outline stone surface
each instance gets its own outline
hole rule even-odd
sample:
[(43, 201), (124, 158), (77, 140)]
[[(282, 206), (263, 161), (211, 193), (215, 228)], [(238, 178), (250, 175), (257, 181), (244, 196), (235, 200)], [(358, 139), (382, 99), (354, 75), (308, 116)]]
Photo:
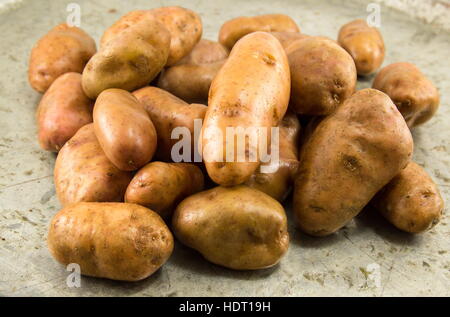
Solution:
[[(81, 288), (69, 288), (66, 284), (68, 272), (51, 258), (46, 246), (47, 225), (60, 206), (55, 196), (52, 177), (55, 155), (40, 150), (36, 136), (35, 111), (40, 95), (29, 87), (26, 76), (28, 55), (34, 43), (52, 27), (66, 19), (66, 1), (23, 0), (0, 8), (0, 31), (2, 35), (0, 52), (0, 296), (91, 296), (95, 295), (186, 296), (359, 296), (450, 295), (450, 221), (448, 209), (440, 224), (429, 232), (415, 237), (398, 231), (371, 210), (366, 210), (342, 231), (330, 237), (321, 239), (308, 237), (291, 228), (291, 248), (279, 265), (271, 269), (253, 272), (235, 272), (208, 263), (192, 250), (177, 245), (172, 257), (164, 267), (148, 279), (138, 283), (125, 283), (82, 277)], [(450, 111), (449, 107), (450, 81), (448, 74), (448, 54), (450, 50), (450, 34), (401, 13), (382, 7), (382, 32), (386, 41), (387, 55), (384, 65), (400, 61), (412, 61), (437, 84), (441, 94), (441, 106), (437, 115), (429, 122), (415, 130), (415, 160), (425, 168), (439, 185), (448, 203), (450, 195)], [(297, 21), (304, 33), (336, 38), (339, 27), (351, 19), (365, 18), (367, 1), (266, 1), (208, 1), (204, 0), (190, 1), (103, 0), (93, 1), (77, 0), (82, 10), (82, 27), (98, 40), (103, 30), (129, 10), (179, 3), (199, 12), (203, 19), (206, 38), (216, 39), (219, 27), (225, 20), (241, 15), (251, 15), (276, 12), (289, 14)], [(369, 87), (373, 77), (359, 82), (359, 88)]]

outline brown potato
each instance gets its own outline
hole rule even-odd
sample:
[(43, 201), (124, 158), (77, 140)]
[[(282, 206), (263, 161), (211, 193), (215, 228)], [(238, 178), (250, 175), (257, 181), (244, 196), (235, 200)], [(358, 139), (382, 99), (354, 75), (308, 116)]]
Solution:
[(81, 74), (72, 72), (59, 76), (45, 93), (41, 100), (37, 109), (36, 115), (38, 128), (38, 137), (40, 145), (44, 150), (58, 152), (67, 141), (74, 136), (77, 131), (83, 126), (93, 121), (92, 113), (94, 102), (85, 95), (81, 85)]
[[(288, 105), (290, 90), (290, 78), (288, 61), (282, 46), (277, 39), (268, 33), (262, 32), (254, 32), (243, 37), (234, 47), (227, 61), (213, 81), (210, 89), (208, 107), (202, 130), (202, 151), (207, 171), (212, 180), (218, 184), (228, 186), (241, 184), (248, 180), (260, 165), (261, 142), (266, 139), (270, 146), (271, 127), (276, 127), (284, 116)], [(227, 140), (227, 129), (240, 127), (243, 133), (236, 133), (237, 139)], [(226, 150), (234, 144), (234, 148), (231, 159)], [(244, 143), (245, 149), (238, 150), (239, 138)], [(239, 160), (240, 154), (245, 154), (243, 160)], [(256, 128), (261, 130), (255, 131), (248, 131)], [(250, 140), (257, 141), (250, 144)]]
[(345, 225), (362, 210), (378, 191), (384, 186), (408, 164), (413, 151), (413, 142), (411, 134), (403, 118), (387, 95), (374, 89), (362, 89), (347, 99), (341, 107), (320, 122), (301, 150), (300, 164), (295, 183), (293, 208), (296, 221), (301, 230), (315, 236), (326, 236), (338, 230)]
[(270, 267), (278, 263), (289, 247), (289, 235), (287, 229), (287, 219), (282, 205), (264, 193), (245, 186), (241, 185), (233, 187), (219, 187), (190, 196), (179, 204), (172, 219), (172, 224), (175, 236), (184, 244), (200, 252), (208, 261), (229, 268), (239, 270), (252, 270)]
[(28, 77), (31, 87), (41, 93), (45, 92), (58, 77), (66, 73), (71, 72), (81, 73), (89, 60), (96, 52), (96, 45), (94, 40), (86, 33), (82, 29), (75, 27), (70, 27), (66, 24), (60, 24), (49, 31), (46, 35), (42, 37), (32, 49), (29, 61)]
[(257, 189), (267, 194), (273, 198), (281, 202), (286, 198), (290, 191), (298, 166), (298, 147), (300, 130), (301, 128), (300, 123), (296, 115), (292, 112), (288, 112), (280, 123), (279, 128), (279, 166), (277, 171), (272, 173), (264, 173), (260, 171), (253, 174), (245, 184), (250, 187)]
[(63, 206), (73, 203), (80, 202), (108, 202), (123, 201), (124, 196), (126, 189), (132, 178), (131, 174), (117, 169), (109, 160), (104, 153), (95, 135), (93, 123), (81, 127), (78, 131), (63, 147), (59, 153), (55, 163), (54, 176), (57, 197)]
[(234, 46), (236, 42), (247, 34), (259, 31), (270, 32), (300, 32), (300, 31), (297, 25), (289, 16), (281, 14), (266, 14), (250, 17), (238, 17), (225, 22), (222, 26), (219, 32), (219, 42), (230, 49)]
[(444, 202), (437, 186), (425, 170), (414, 162), (410, 162), (407, 167), (391, 180), (373, 199), (372, 203), (381, 213), (387, 220), (399, 229), (411, 233), (419, 233), (430, 229), (436, 225), (439, 221), (444, 209)]
[(188, 9), (176, 6), (171, 7), (163, 7), (150, 10), (143, 10), (131, 11), (122, 17), (108, 29), (104, 33), (101, 40), (101, 47), (114, 38), (125, 29), (143, 20), (155, 18), (159, 22), (169, 31), (171, 39), (169, 55), (167, 61), (167, 66), (173, 65), (189, 53), (200, 39), (202, 34), (202, 24), (200, 16)]
[(172, 130), (178, 127), (186, 127), (190, 132), (192, 151), (191, 161), (193, 160), (194, 154), (194, 120), (203, 120), (208, 107), (198, 104), (189, 104), (169, 93), (156, 87), (145, 87), (132, 93), (144, 107), (154, 123), (157, 133), (157, 150), (154, 156), (160, 160), (171, 161), (172, 157), (171, 153), (173, 145), (180, 141), (171, 138)]
[(380, 70), (373, 82), (372, 88), (377, 89), (385, 93), (390, 97), (401, 113), (406, 121), (409, 127), (412, 128), (429, 120), (436, 112), (439, 106), (440, 99), (438, 90), (433, 84), (415, 65), (408, 63), (395, 63), (387, 66)]
[(91, 203), (73, 204), (59, 211), (52, 220), (48, 234), (48, 247), (53, 257), (59, 262), (64, 265), (75, 263), (80, 266), (81, 274), (96, 277), (125, 281), (138, 281), (146, 278), (155, 272), (165, 263), (172, 253), (174, 244), (173, 237), (163, 220), (153, 211), (138, 205), (122, 203)]
[(288, 55), (289, 53), (295, 45), (294, 44), (300, 40), (311, 37), (305, 34), (293, 32), (270, 32), (272, 35), (278, 39)]
[(158, 86), (159, 87), (190, 103), (194, 102), (199, 103), (206, 103), (208, 98), (209, 89), (212, 81), (224, 63), (228, 55), (228, 51), (225, 47), (218, 43), (207, 40), (201, 40), (194, 48), (192, 52), (175, 65), (164, 70), (159, 77)]
[(296, 113), (304, 115), (328, 115), (334, 111), (349, 97), (354, 93), (356, 85), (357, 77), (355, 65), (353, 60), (349, 54), (334, 41), (321, 37), (311, 37), (301, 40), (301, 45), (297, 45), (295, 50), (290, 49), (288, 56), (291, 74), (291, 93), (290, 106)]
[(138, 204), (153, 210), (166, 219), (170, 218), (177, 204), (185, 198), (202, 190), (204, 186), (204, 180), (202, 172), (197, 166), (187, 163), (174, 163), (152, 162), (147, 165), (138, 171), (129, 185), (126, 192), (125, 197), (125, 202)]
[(383, 39), (381, 34), (377, 28), (369, 26), (365, 20), (361, 19), (357, 19), (346, 24), (339, 29), (338, 42), (352, 57), (355, 63), (358, 75), (366, 76), (373, 73), (380, 67), (383, 62), (385, 54), (385, 48)]
[(95, 100), (102, 91), (111, 88), (118, 88), (130, 91), (140, 88), (148, 84), (155, 78), (165, 65), (168, 57), (170, 44), (170, 34), (165, 27), (154, 18), (151, 17), (141, 20), (131, 25), (117, 34), (114, 38), (102, 45), (100, 51), (92, 57), (83, 72), (82, 85), (87, 96)]
[(143, 166), (151, 160), (155, 152), (157, 145), (157, 137), (155, 128), (148, 114), (141, 103), (130, 93), (124, 90), (116, 89), (109, 89), (102, 92), (97, 99), (95, 104), (93, 117), (95, 133), (100, 144), (105, 154), (112, 163), (121, 170), (128, 171), (136, 170)]

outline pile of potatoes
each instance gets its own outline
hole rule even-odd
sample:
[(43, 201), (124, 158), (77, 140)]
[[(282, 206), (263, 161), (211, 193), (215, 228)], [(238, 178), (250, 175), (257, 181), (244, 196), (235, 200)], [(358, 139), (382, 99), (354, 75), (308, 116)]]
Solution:
[[(438, 89), (411, 63), (395, 63), (382, 68), (374, 79), (373, 88), (356, 91), (357, 77), (376, 73), (384, 60), (385, 48), (381, 33), (363, 20), (353, 21), (341, 27), (337, 41), (325, 37), (302, 34), (296, 23), (287, 15), (275, 14), (238, 18), (225, 22), (219, 31), (219, 42), (202, 39), (202, 21), (195, 12), (181, 7), (163, 7), (129, 12), (105, 31), (97, 51), (94, 40), (81, 29), (60, 24), (43, 36), (32, 50), (29, 65), (29, 82), (34, 89), (44, 94), (37, 109), (38, 140), (44, 150), (58, 152), (54, 173), (57, 197), (64, 208), (53, 217), (48, 234), (48, 246), (53, 257), (62, 264), (79, 263), (83, 275), (135, 282), (148, 277), (168, 260), (174, 247), (174, 235), (181, 243), (198, 251), (210, 262), (236, 270), (252, 270), (270, 267), (278, 263), (289, 247), (287, 219), (282, 203), (293, 190), (293, 217), (299, 229), (312, 236), (327, 236), (346, 226), (366, 205), (371, 205), (400, 230), (417, 233), (430, 229), (438, 222), (443, 210), (443, 199), (428, 173), (412, 161), (413, 143), (410, 129), (429, 120), (439, 107)], [(215, 129), (224, 133), (228, 127), (279, 127), (279, 167), (268, 174), (260, 168), (270, 163), (264, 161), (258, 147), (246, 149), (245, 161), (226, 161), (227, 143), (211, 131)], [(173, 162), (171, 153), (178, 140), (172, 139), (172, 130), (184, 126), (190, 133), (193, 153), (200, 144), (204, 162)], [(195, 120), (204, 120), (200, 136), (195, 138)], [(258, 153), (255, 161), (250, 159), (250, 153)]]

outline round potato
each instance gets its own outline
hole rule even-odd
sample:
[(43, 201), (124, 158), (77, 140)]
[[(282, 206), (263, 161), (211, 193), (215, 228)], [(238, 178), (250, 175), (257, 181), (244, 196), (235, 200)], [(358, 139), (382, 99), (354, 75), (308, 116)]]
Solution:
[(296, 113), (304, 115), (328, 115), (334, 111), (349, 97), (354, 93), (356, 85), (357, 77), (355, 63), (350, 55), (334, 41), (321, 37), (309, 37), (302, 40), (300, 45), (297, 45), (295, 50), (290, 49), (288, 56), (291, 74), (291, 93), (290, 106)]
[(373, 73), (380, 67), (383, 62), (385, 54), (385, 45), (381, 34), (377, 28), (369, 26), (365, 20), (361, 19), (357, 19), (346, 24), (339, 29), (338, 42), (352, 57), (355, 63), (358, 75), (365, 76)]
[(407, 167), (391, 180), (373, 199), (372, 203), (390, 223), (399, 229), (411, 233), (419, 233), (430, 229), (436, 225), (439, 221), (444, 209), (444, 202), (437, 186), (425, 170), (414, 162), (410, 162)]
[(101, 146), (109, 160), (118, 168), (125, 171), (131, 171), (136, 170), (143, 166), (151, 160), (155, 152), (157, 144), (157, 137), (155, 128), (148, 114), (141, 103), (130, 93), (124, 90), (116, 89), (109, 89), (102, 92), (97, 99), (95, 104), (93, 117), (95, 133)]
[(92, 202), (73, 204), (62, 209), (53, 217), (48, 234), (48, 246), (51, 254), (59, 262), (64, 265), (75, 263), (80, 266), (81, 274), (96, 277), (125, 281), (137, 281), (147, 278), (162, 266), (170, 256), (173, 250), (174, 243), (172, 234), (161, 218), (153, 211), (138, 205), (122, 203), (98, 203)]
[(289, 247), (289, 235), (287, 229), (287, 220), (283, 207), (275, 200), (260, 191), (241, 185), (234, 187), (218, 187), (191, 196), (180, 203), (177, 208), (172, 219), (172, 223), (175, 236), (184, 244), (200, 252), (205, 258), (213, 263), (237, 270), (252, 270), (270, 267), (278, 263)]
[(117, 34), (114, 38), (106, 42), (101, 48), (98, 53), (93, 56), (86, 66), (83, 72), (82, 85), (87, 96), (94, 100), (103, 91), (110, 88), (118, 88), (130, 91), (137, 89), (149, 84), (158, 74), (162, 69), (166, 63), (168, 57), (170, 44), (170, 34), (164, 26), (152, 17), (141, 20), (131, 25)]
[(120, 170), (113, 165), (106, 156), (96, 138), (93, 123), (84, 126), (65, 144), (59, 153), (56, 160), (54, 172), (54, 181), (57, 195), (61, 204), (66, 205), (78, 202), (110, 202), (123, 201), (126, 189), (132, 178), (131, 174)]
[[(147, 112), (150, 116), (155, 126), (157, 133), (157, 150), (154, 156), (160, 160), (169, 161), (175, 160), (172, 156), (172, 148), (179, 140), (171, 138), (172, 133), (176, 127), (188, 128), (191, 146), (191, 154), (187, 160), (192, 162), (194, 158), (194, 144), (196, 143), (195, 136), (195, 120), (203, 121), (207, 108), (205, 105), (197, 104), (189, 104), (169, 93), (156, 87), (145, 87), (134, 92), (134, 95), (144, 107)], [(199, 129), (202, 127), (200, 123)]]
[(298, 148), (300, 129), (301, 128), (300, 123), (296, 115), (292, 112), (288, 112), (279, 125), (279, 165), (277, 170), (272, 173), (264, 173), (260, 171), (252, 175), (248, 181), (245, 184), (251, 187), (259, 190), (265, 193), (281, 202), (286, 198), (290, 191), (298, 166)]
[(43, 37), (42, 37), (32, 49), (29, 61), (28, 77), (31, 87), (41, 93), (45, 92), (58, 77), (66, 73), (71, 72), (81, 73), (89, 60), (96, 52), (96, 45), (94, 39), (81, 29), (76, 27), (70, 27), (66, 24), (60, 24), (52, 29)]
[(374, 195), (407, 165), (413, 152), (413, 142), (411, 134), (402, 116), (387, 95), (374, 89), (364, 89), (357, 92), (332, 114), (328, 116), (319, 123), (302, 148), (300, 156), (300, 164), (295, 183), (293, 205), (295, 218), (299, 228), (310, 235), (319, 236), (329, 235), (343, 227), (367, 205)]
[[(271, 127), (276, 127), (284, 116), (288, 105), (290, 90), (290, 77), (288, 61), (282, 46), (276, 38), (265, 32), (254, 32), (243, 37), (233, 48), (228, 59), (212, 82), (209, 94), (208, 108), (202, 129), (202, 151), (207, 171), (212, 180), (218, 184), (228, 186), (241, 184), (248, 180), (260, 165), (263, 140), (270, 146)], [(230, 131), (235, 135), (229, 135)]]
[(36, 115), (37, 119), (39, 144), (44, 150), (58, 152), (67, 141), (74, 136), (77, 131), (83, 126), (93, 121), (92, 113), (94, 102), (85, 95), (81, 85), (81, 74), (72, 72), (59, 76), (45, 93), (42, 98), (37, 109)]
[(222, 26), (219, 32), (219, 42), (230, 49), (234, 46), (236, 42), (247, 34), (259, 31), (270, 32), (300, 32), (299, 28), (295, 22), (289, 16), (281, 14), (266, 14), (250, 17), (238, 17), (225, 22)]
[(415, 65), (408, 63), (395, 63), (387, 66), (380, 70), (374, 80), (372, 88), (377, 89), (387, 94), (395, 104), (403, 116), (410, 128), (412, 128), (429, 120), (436, 112), (439, 106), (440, 99), (438, 90), (433, 84)]
[(138, 204), (144, 206), (153, 210), (165, 219), (170, 218), (177, 204), (185, 198), (202, 190), (204, 186), (204, 180), (202, 172), (197, 166), (187, 163), (175, 163), (153, 162), (147, 165), (138, 171), (129, 185), (126, 192), (125, 197), (126, 202)]

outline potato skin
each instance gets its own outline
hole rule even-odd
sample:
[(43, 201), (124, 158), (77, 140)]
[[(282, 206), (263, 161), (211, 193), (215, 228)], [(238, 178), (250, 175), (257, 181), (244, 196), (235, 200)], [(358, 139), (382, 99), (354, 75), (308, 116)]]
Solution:
[(263, 173), (259, 171), (253, 174), (245, 184), (250, 187), (257, 189), (267, 194), (273, 198), (281, 202), (285, 200), (290, 191), (292, 185), (299, 165), (298, 158), (298, 149), (300, 130), (301, 128), (300, 123), (297, 117), (293, 112), (289, 111), (282, 120), (279, 126), (279, 167), (277, 171), (273, 173)]
[(299, 228), (310, 235), (319, 236), (326, 236), (340, 229), (362, 210), (378, 191), (384, 186), (409, 163), (413, 150), (413, 142), (411, 134), (399, 112), (387, 95), (374, 89), (364, 89), (357, 92), (332, 114), (323, 119), (317, 126), (301, 150), (299, 170), (295, 181), (293, 206), (295, 219)]
[(31, 52), (29, 62), (28, 76), (29, 82), (33, 89), (39, 92), (44, 93), (57, 78), (62, 75), (69, 72), (74, 72), (81, 73), (89, 60), (96, 52), (96, 45), (94, 39), (81, 29), (76, 27), (70, 27), (66, 24), (60, 24), (52, 29), (36, 43)]
[(175, 163), (153, 162), (148, 164), (138, 171), (129, 185), (126, 192), (125, 197), (125, 202), (138, 204), (148, 208), (156, 212), (165, 219), (170, 218), (177, 204), (185, 198), (202, 190), (204, 186), (204, 178), (201, 170), (197, 166), (187, 163)]
[(109, 89), (102, 92), (97, 99), (95, 104), (93, 117), (95, 134), (105, 154), (112, 163), (121, 170), (128, 171), (136, 170), (143, 166), (151, 160), (155, 152), (157, 145), (157, 137), (155, 128), (149, 116), (142, 105), (132, 94), (124, 90), (116, 89)]
[(354, 59), (358, 75), (365, 76), (373, 73), (382, 65), (385, 55), (385, 45), (381, 34), (377, 28), (369, 26), (365, 20), (361, 19), (357, 19), (342, 26), (338, 35), (338, 42), (352, 57)]
[(178, 62), (177, 64), (164, 70), (159, 77), (158, 86), (163, 89), (190, 103), (206, 103), (208, 98), (209, 89), (212, 81), (224, 63), (228, 55), (228, 50), (219, 43), (203, 39), (195, 46), (191, 53)]
[(206, 105), (196, 104), (189, 104), (178, 98), (170, 93), (156, 87), (145, 87), (132, 93), (144, 107), (148, 114), (149, 114), (157, 132), (157, 149), (155, 156), (158, 160), (168, 161), (172, 161), (171, 152), (173, 145), (180, 140), (175, 139), (171, 139), (171, 134), (174, 128), (179, 127), (184, 127), (188, 128), (191, 134), (192, 147), (194, 144), (194, 120), (198, 119), (203, 120), (207, 109)]
[(53, 218), (49, 229), (47, 242), (51, 254), (56, 260), (64, 265), (75, 263), (79, 264), (83, 275), (123, 281), (137, 281), (147, 278), (162, 266), (171, 255), (174, 243), (172, 235), (162, 219), (153, 211), (138, 205), (122, 203), (98, 203), (92, 202), (72, 204), (59, 211)]
[(291, 96), (290, 103), (291, 107), (296, 113), (304, 115), (328, 115), (334, 111), (349, 97), (355, 92), (357, 77), (355, 64), (351, 56), (334, 41), (323, 37), (310, 37), (305, 39), (301, 40), (301, 45), (297, 45), (295, 50), (290, 49), (288, 56), (291, 74)]
[[(265, 129), (269, 146), (270, 144), (270, 128), (278, 126), (287, 109), (290, 91), (290, 77), (287, 57), (281, 45), (277, 39), (268, 33), (262, 32), (256, 32), (244, 36), (234, 47), (227, 61), (213, 81), (210, 89), (208, 107), (201, 133), (203, 158), (209, 175), (213, 181), (220, 185), (229, 186), (241, 184), (248, 180), (260, 165), (259, 146), (246, 143), (245, 162), (237, 162), (237, 142), (235, 142), (234, 157), (232, 162), (226, 160), (226, 128), (240, 127), (244, 129), (256, 127)], [(251, 162), (248, 155), (253, 152), (257, 154), (256, 162)], [(260, 133), (256, 133), (256, 137), (260, 142), (264, 136)], [(220, 131), (223, 137), (217, 137), (215, 131)]]
[(229, 268), (237, 270), (252, 270), (270, 267), (278, 263), (289, 247), (289, 235), (287, 229), (287, 220), (283, 207), (278, 202), (267, 195), (255, 189), (241, 185), (233, 187), (218, 187), (191, 196), (180, 203), (177, 208), (172, 219), (173, 232), (180, 242), (198, 251), (210, 262)]
[(410, 162), (405, 169), (404, 169), (387, 184), (373, 199), (372, 203), (390, 223), (399, 229), (411, 233), (420, 233), (430, 229), (436, 225), (439, 221), (444, 209), (444, 202), (437, 186), (425, 170), (414, 162)]
[(259, 31), (270, 32), (300, 32), (299, 28), (295, 22), (289, 16), (281, 14), (267, 14), (265, 15), (260, 15), (249, 17), (238, 17), (225, 22), (222, 26), (219, 32), (219, 42), (230, 49), (234, 46), (236, 42), (247, 34)]
[(60, 202), (64, 206), (72, 203), (83, 202), (110, 202), (123, 201), (124, 194), (128, 185), (132, 178), (131, 174), (120, 170), (113, 165), (106, 156), (100, 146), (95, 135), (92, 123), (84, 126), (65, 144), (59, 153), (56, 160), (54, 172), (54, 180), (57, 196)]
[(287, 54), (289, 53), (295, 43), (306, 38), (309, 38), (310, 36), (305, 34), (293, 32), (270, 32), (270, 35), (271, 34), (278, 39), (285, 50)]
[(92, 113), (94, 102), (85, 95), (81, 85), (81, 74), (70, 72), (62, 75), (55, 80), (43, 96), (38, 106), (36, 114), (38, 129), (38, 137), (41, 148), (48, 151), (58, 152), (67, 141), (74, 136), (77, 131), (83, 126), (93, 121)]
[(382, 68), (375, 78), (373, 83), (372, 88), (377, 89), (385, 93), (390, 97), (401, 113), (410, 128), (414, 128), (416, 126), (426, 122), (435, 114), (439, 106), (440, 99), (438, 90), (433, 84), (415, 65), (408, 63), (394, 63)]
[(110, 88), (118, 88), (130, 91), (137, 89), (149, 84), (157, 75), (162, 69), (166, 63), (168, 57), (170, 44), (170, 34), (165, 27), (154, 18), (150, 16), (137, 22), (122, 30), (113, 38), (102, 45), (98, 53), (93, 56), (84, 69), (82, 81), (84, 91), (89, 98), (94, 99), (103, 91)]

